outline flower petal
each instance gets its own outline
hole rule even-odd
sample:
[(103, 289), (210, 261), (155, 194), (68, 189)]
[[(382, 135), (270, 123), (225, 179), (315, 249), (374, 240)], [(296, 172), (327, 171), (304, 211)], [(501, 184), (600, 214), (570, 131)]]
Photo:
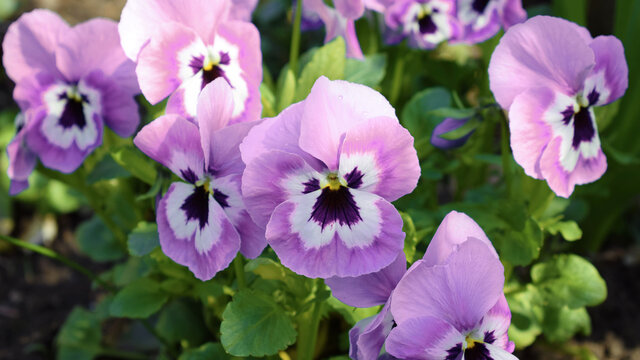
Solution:
[(68, 81), (78, 81), (96, 70), (101, 70), (105, 76), (128, 92), (131, 96), (139, 92), (137, 80), (135, 76), (135, 64), (125, 56), (121, 46), (116, 22), (106, 19), (96, 18), (77, 25), (67, 32), (64, 37), (59, 39), (59, 46), (56, 51), (56, 65)]
[[(209, 161), (207, 165), (208, 170), (216, 176), (226, 176), (230, 174), (242, 174), (245, 168), (245, 164), (241, 161), (239, 146), (246, 136), (249, 131), (255, 126), (261, 122), (256, 121), (255, 122), (239, 123), (228, 126), (223, 129), (214, 132), (210, 138), (209, 151)], [(201, 136), (204, 134), (201, 130)]]
[(599, 94), (599, 99), (594, 105), (603, 105), (611, 103), (621, 97), (625, 92), (628, 87), (628, 67), (625, 58), (623, 45), (615, 36), (597, 36), (590, 45), (595, 55), (596, 63), (593, 72), (585, 82), (585, 93), (589, 94), (591, 90), (596, 90)]
[(67, 23), (54, 12), (42, 9), (37, 9), (23, 15), (9, 26), (3, 41), (3, 65), (8, 76), (17, 83), (23, 78), (31, 75), (35, 72), (44, 71), (59, 78), (61, 75), (55, 65), (55, 52), (58, 45), (58, 40), (66, 36), (70, 28)]
[(575, 24), (563, 19), (544, 16), (537, 16), (521, 24), (515, 25), (504, 35), (493, 53), (489, 67), (490, 87), (498, 103), (505, 109), (509, 109), (515, 97), (529, 89), (540, 87), (545, 87), (569, 95), (577, 94), (582, 88), (585, 78), (591, 71), (595, 63), (593, 52), (584, 36), (584, 29)]
[(484, 345), (488, 351), (488, 355), (485, 355), (487, 359), (492, 360), (518, 360), (518, 358), (509, 352), (497, 346), (490, 344), (485, 343)]
[(165, 24), (156, 30), (156, 34), (151, 40), (141, 51), (139, 55), (136, 70), (141, 91), (150, 103), (155, 104), (167, 97), (185, 81), (194, 76), (199, 71), (190, 66), (192, 60), (206, 53), (206, 46), (193, 30), (181, 24), (173, 22)]
[(278, 150), (300, 156), (308, 164), (318, 171), (322, 171), (325, 167), (321, 162), (301, 149), (298, 143), (300, 136), (300, 126), (302, 118), (302, 112), (304, 108), (304, 102), (300, 102), (290, 106), (285, 109), (276, 117), (266, 119), (252, 129), (240, 146), (241, 154), (243, 162), (248, 164), (264, 153), (271, 150)]
[(304, 103), (300, 133), (299, 147), (316, 158), (324, 162), (330, 170), (337, 170), (339, 150), (346, 132), (357, 124), (378, 117), (386, 117), (397, 120), (394, 109), (381, 94), (366, 86), (339, 80), (331, 81), (322, 75), (316, 82)]
[(181, 178), (191, 183), (195, 183), (202, 177), (204, 169), (204, 155), (201, 147), (199, 131), (196, 125), (177, 115), (164, 115), (143, 127), (134, 139), (134, 144), (148, 156), (164, 165)]
[(389, 201), (394, 201), (414, 190), (420, 177), (420, 167), (416, 151), (413, 145), (413, 138), (407, 130), (399, 124), (395, 118), (381, 117), (356, 124), (346, 132), (340, 152), (339, 169), (339, 174), (347, 174), (355, 170), (359, 171), (362, 176), (362, 183), (357, 189), (373, 192)]
[(361, 17), (364, 13), (364, 4), (363, 0), (335, 0), (334, 3), (335, 9), (343, 16), (350, 19), (357, 19)]
[(258, 3), (258, 0), (233, 0), (230, 12), (230, 19), (240, 20), (248, 22), (252, 21), (251, 20), (251, 16), (256, 7)]
[(118, 29), (122, 40), (122, 46), (126, 55), (133, 61), (137, 61), (138, 55), (147, 42), (158, 33), (158, 31), (171, 22), (177, 22), (194, 30), (196, 34), (205, 41), (212, 40), (219, 23), (227, 19), (230, 1), (190, 0), (128, 0), (123, 9)]
[(408, 319), (391, 330), (385, 345), (387, 352), (398, 358), (405, 359), (428, 360), (456, 360), (461, 358), (462, 348), (465, 338), (454, 326), (439, 318), (418, 316), (418, 317)]
[(390, 203), (374, 194), (356, 190), (348, 190), (352, 197), (353, 205), (357, 208), (356, 213), (340, 213), (338, 209), (334, 209), (336, 218), (320, 224), (314, 218), (314, 211), (323, 190), (316, 191), (294, 197), (276, 207), (266, 228), (267, 240), (281, 260), (282, 264), (299, 274), (314, 278), (357, 276), (377, 271), (390, 264), (402, 250), (404, 237), (402, 230), (402, 220), (398, 212)]
[(238, 234), (222, 209), (213, 197), (207, 194), (205, 198), (200, 200), (199, 206), (205, 206), (207, 210), (205, 214), (201, 213), (203, 209), (198, 209), (197, 218), (192, 217), (197, 210), (192, 209), (195, 205), (188, 200), (194, 195), (194, 186), (183, 183), (173, 183), (163, 198), (159, 202), (157, 213), (157, 221), (161, 248), (166, 255), (177, 263), (188, 266), (191, 272), (199, 279), (204, 281), (212, 278), (219, 271), (227, 267), (236, 255), (240, 247), (240, 239)]
[(305, 184), (310, 182), (314, 179), (318, 180), (321, 176), (300, 157), (294, 154), (273, 150), (264, 153), (259, 157), (248, 163), (242, 178), (242, 191), (249, 213), (254, 221), (261, 227), (266, 227), (273, 212), (276, 207), (291, 197), (304, 194), (307, 190)]
[(503, 292), (504, 278), (504, 268), (493, 251), (489, 249), (485, 243), (475, 238), (470, 238), (459, 246), (450, 256), (446, 264), (429, 266), (423, 261), (416, 262), (399, 283), (395, 290), (392, 299), (391, 308), (395, 321), (400, 325), (413, 318), (423, 316), (431, 316), (439, 318), (447, 322), (460, 331), (471, 330), (496, 303)]
[(325, 280), (325, 283), (331, 288), (333, 296), (349, 306), (364, 308), (383, 304), (387, 302), (396, 286), (406, 271), (406, 259), (404, 252), (400, 252), (395, 260), (389, 265), (377, 272), (356, 277), (332, 277)]
[(498, 301), (486, 315), (484, 316), (479, 325), (470, 335), (474, 339), (478, 339), (510, 352), (514, 350), (515, 344), (509, 341), (508, 335), (508, 331), (511, 321), (511, 313), (508, 304), (504, 295), (502, 295)]
[(486, 245), (495, 258), (499, 258), (491, 242), (477, 223), (466, 214), (454, 211), (450, 211), (445, 217), (439, 226), (428, 247), (422, 260), (423, 260), (426, 266), (439, 265), (444, 264), (452, 253), (457, 250), (460, 245), (470, 239), (475, 239), (479, 240)]
[(360, 360), (369, 360), (367, 359), (377, 360), (384, 343), (394, 324), (388, 302), (377, 315), (359, 321), (349, 332), (350, 344), (350, 358)]

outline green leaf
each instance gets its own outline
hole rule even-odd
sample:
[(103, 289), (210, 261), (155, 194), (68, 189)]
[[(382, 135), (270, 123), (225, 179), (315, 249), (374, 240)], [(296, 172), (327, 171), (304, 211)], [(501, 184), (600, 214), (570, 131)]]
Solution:
[(415, 257), (416, 251), (416, 246), (419, 241), (415, 225), (412, 218), (408, 213), (400, 212), (403, 222), (403, 231), (406, 235), (404, 245), (404, 251), (406, 258), (409, 263), (413, 263)]
[(203, 320), (203, 314), (201, 313), (199, 304), (182, 301), (174, 301), (165, 306), (160, 314), (156, 325), (156, 329), (161, 336), (172, 343), (179, 343), (182, 347), (189, 348), (200, 345), (208, 339), (208, 331)]
[(99, 217), (95, 216), (79, 226), (76, 231), (76, 239), (81, 250), (96, 262), (104, 262), (117, 260), (123, 258), (126, 254), (124, 250), (120, 245), (111, 231), (103, 222)]
[(91, 360), (100, 353), (101, 349), (100, 343), (102, 335), (100, 321), (96, 315), (80, 307), (75, 307), (71, 313), (67, 318), (56, 338), (57, 349), (57, 359), (64, 360)]
[(281, 77), (279, 79), (277, 110), (278, 114), (280, 112), (293, 103), (296, 89), (296, 80), (295, 75), (293, 71), (286, 66), (282, 71)]
[(553, 0), (552, 5), (553, 14), (558, 17), (561, 17), (576, 23), (582, 26), (586, 26), (587, 16), (587, 0), (573, 0), (569, 1), (563, 0)]
[(294, 102), (300, 101), (306, 98), (317, 79), (321, 76), (325, 76), (331, 80), (342, 79), (344, 78), (346, 63), (346, 54), (345, 41), (340, 37), (337, 38), (318, 49), (313, 55), (310, 62), (303, 68), (295, 90)]
[(459, 119), (463, 119), (473, 117), (476, 113), (476, 109), (462, 109), (446, 107), (445, 108), (441, 108), (430, 111), (428, 114), (437, 117), (448, 118)]
[(246, 289), (238, 292), (227, 306), (223, 314), (223, 320), (220, 327), (222, 344), (228, 353), (237, 356), (257, 356), (272, 355), (294, 343), (296, 339), (296, 331), (290, 318), (281, 306), (274, 302), (272, 298), (255, 291)]
[(513, 227), (507, 228), (504, 232), (492, 233), (497, 235), (490, 236), (499, 252), (502, 260), (507, 261), (511, 264), (525, 266), (529, 264), (539, 256), (543, 241), (543, 234), (538, 224), (532, 219), (527, 219), (522, 230)]
[(184, 352), (177, 360), (213, 360), (211, 359), (220, 360), (229, 360), (232, 358), (224, 350), (221, 344), (217, 343), (212, 343), (210, 342), (203, 345), (196, 349), (190, 349)]
[(131, 176), (129, 172), (121, 166), (107, 153), (93, 168), (86, 178), (88, 184), (93, 184), (99, 181), (119, 178), (123, 178)]
[(539, 290), (549, 304), (559, 307), (566, 306), (572, 309), (579, 308), (585, 306), (593, 306), (605, 301), (607, 294), (607, 290), (605, 282), (599, 274), (596, 268), (586, 260), (579, 256), (572, 254), (567, 255), (558, 255), (547, 261), (534, 265), (531, 270), (531, 276), (534, 284)]
[(401, 117), (402, 124), (406, 127), (416, 140), (416, 142), (422, 139), (429, 139), (436, 125), (444, 119), (440, 116), (432, 115), (433, 110), (451, 106), (451, 96), (449, 91), (444, 88), (436, 87), (426, 89), (418, 93), (412, 97), (402, 110)]
[(276, 101), (275, 96), (269, 87), (264, 82), (260, 84), (260, 90), (262, 107), (262, 111), (261, 118), (269, 117), (273, 117), (277, 115), (276, 108)]
[(575, 221), (559, 221), (544, 229), (553, 235), (555, 235), (559, 232), (565, 240), (570, 241), (574, 241), (578, 240), (582, 238), (582, 231), (578, 225)]
[(512, 316), (511, 323), (508, 333), (509, 339), (515, 343), (517, 348), (521, 348), (529, 346), (535, 341), (536, 337), (542, 333), (542, 326), (541, 322), (542, 312), (540, 305), (542, 301), (539, 292), (534, 286), (529, 285), (525, 288), (515, 292), (507, 293), (506, 296)]
[(560, 307), (546, 306), (544, 309), (543, 332), (545, 336), (549, 341), (558, 343), (567, 341), (579, 332), (585, 336), (591, 334), (591, 325), (590, 318), (585, 308), (581, 307), (576, 309), (571, 309), (566, 306)]
[(122, 148), (114, 150), (111, 155), (115, 161), (134, 176), (139, 179), (148, 184), (153, 185), (157, 176), (157, 172), (153, 164), (145, 155), (135, 148), (131, 147), (122, 147)]
[(138, 223), (137, 227), (128, 235), (128, 245), (129, 253), (136, 256), (143, 256), (149, 253), (159, 246), (159, 239), (157, 223), (142, 222)]
[(141, 278), (131, 283), (118, 292), (110, 306), (110, 314), (115, 317), (138, 318), (145, 318), (160, 310), (161, 308), (168, 299), (168, 294), (162, 291), (160, 285), (156, 282), (147, 278)]
[(356, 83), (362, 84), (371, 87), (378, 86), (384, 77), (386, 72), (387, 58), (386, 54), (374, 54), (366, 56), (364, 60), (352, 59), (350, 58), (346, 59), (345, 73), (345, 80)]
[(347, 305), (343, 303), (335, 297), (331, 296), (327, 301), (327, 303), (332, 309), (340, 314), (344, 319), (348, 323), (353, 326), (359, 321), (366, 318), (378, 314), (381, 308), (380, 306), (375, 306), (367, 308), (358, 308)]
[(468, 121), (458, 128), (442, 134), (438, 135), (438, 137), (448, 140), (454, 140), (459, 139), (469, 134), (473, 131), (479, 126), (481, 122), (479, 118), (475, 118), (468, 119)]

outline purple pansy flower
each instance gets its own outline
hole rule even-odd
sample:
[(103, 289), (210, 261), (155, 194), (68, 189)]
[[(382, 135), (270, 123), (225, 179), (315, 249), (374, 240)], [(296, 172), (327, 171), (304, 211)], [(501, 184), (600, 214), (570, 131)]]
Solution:
[(507, 30), (510, 26), (525, 21), (527, 17), (526, 11), (522, 8), (522, 0), (458, 0), (458, 20), (464, 28), (464, 33), (462, 40), (468, 43), (476, 43), (484, 41), (492, 37), (499, 31), (502, 25)]
[(389, 43), (395, 43), (400, 41), (405, 38), (409, 38), (409, 44), (414, 47), (425, 49), (431, 49), (436, 47), (440, 43), (454, 39), (460, 36), (462, 30), (456, 18), (456, 4), (455, 0), (398, 0), (389, 6), (385, 14), (385, 22), (389, 26), (391, 33), (387, 40)]
[(569, 197), (575, 185), (592, 182), (600, 178), (607, 168), (606, 159), (601, 149), (593, 107), (609, 104), (622, 96), (628, 85), (628, 71), (622, 43), (614, 36), (598, 36), (594, 40), (586, 29), (563, 19), (544, 16), (539, 16), (511, 28), (502, 39), (492, 56), (489, 68), (490, 87), (498, 103), (509, 112), (512, 150), (516, 161), (524, 168), (526, 174), (537, 179), (544, 179), (558, 196)]
[(3, 42), (3, 63), (7, 74), (16, 84), (14, 96), (24, 115), (18, 116), (16, 136), (7, 149), (10, 161), (9, 176), (13, 181), (10, 192), (16, 194), (28, 186), (28, 176), (34, 168), (37, 157), (47, 167), (66, 173), (72, 172), (80, 166), (88, 154), (101, 144), (104, 123), (122, 137), (131, 136), (139, 124), (139, 117), (134, 95), (139, 92), (134, 73), (134, 64), (126, 58), (121, 48), (116, 23), (106, 19), (94, 19), (71, 27), (55, 13), (47, 10), (35, 10), (22, 16), (9, 27)]
[(255, 122), (227, 126), (233, 114), (233, 101), (229, 85), (221, 78), (207, 85), (199, 97), (196, 121), (197, 125), (178, 115), (164, 115), (143, 128), (134, 139), (134, 144), (150, 157), (169, 168), (185, 182), (174, 182), (159, 203), (157, 209), (157, 219), (160, 242), (163, 252), (177, 263), (188, 266), (198, 279), (209, 280), (219, 271), (227, 267), (239, 250), (247, 257), (256, 258), (266, 246), (263, 230), (254, 223), (246, 212), (240, 189), (241, 176), (244, 169), (238, 148), (240, 143)]
[(124, 50), (128, 57), (137, 62), (136, 71), (142, 92), (149, 102), (156, 104), (168, 96), (167, 113), (175, 113), (191, 119), (196, 116), (198, 95), (205, 86), (216, 78), (223, 78), (231, 85), (234, 102), (231, 123), (256, 120), (260, 117), (261, 105), (259, 86), (262, 79), (262, 69), (259, 33), (253, 24), (233, 19), (229, 15), (231, 0), (128, 0), (122, 12), (119, 28)]
[(454, 212), (449, 214), (438, 229), (423, 259), (415, 262), (398, 283), (391, 298), (390, 310), (397, 326), (391, 330), (385, 343), (386, 351), (399, 359), (439, 360), (444, 359), (488, 360), (517, 359), (511, 354), (515, 345), (508, 340), (507, 332), (511, 319), (511, 314), (503, 293), (504, 279), (504, 269), (493, 247), (480, 227), (466, 215)]
[[(378, 315), (362, 320), (355, 325), (350, 332), (350, 357), (355, 360), (374, 360), (381, 356), (392, 358), (390, 354), (379, 354), (385, 342), (388, 351), (390, 345), (387, 339), (398, 320), (394, 319), (395, 315), (393, 309), (396, 297), (400, 297), (399, 302), (407, 301), (407, 286), (423, 286), (419, 284), (414, 284), (416, 278), (423, 280), (419, 275), (415, 275), (414, 271), (420, 272), (427, 268), (436, 268), (448, 263), (452, 254), (469, 241), (475, 241), (490, 258), (489, 263), (495, 263), (498, 257), (491, 243), (479, 226), (467, 215), (453, 211), (446, 216), (437, 230), (422, 260), (417, 261), (410, 269), (406, 271), (406, 262), (403, 253), (389, 266), (376, 273), (356, 277), (332, 278), (326, 280), (327, 285), (331, 288), (334, 296), (346, 304), (357, 307), (367, 307), (386, 304)], [(513, 351), (514, 344), (509, 342), (506, 332), (510, 322), (510, 312), (501, 292), (496, 305), (482, 321), (484, 327), (477, 331), (493, 332), (494, 340), (487, 338), (487, 342), (505, 349), (509, 352)], [(429, 359), (431, 358), (403, 354), (389, 350), (398, 359)], [(431, 292), (432, 288), (411, 289), (418, 296), (426, 292)], [(448, 294), (437, 294), (433, 296), (444, 298)], [(417, 318), (421, 315), (417, 313), (413, 316)], [(436, 357), (432, 359), (442, 359), (446, 357)], [(406, 316), (405, 312), (399, 316)], [(497, 320), (500, 326), (495, 325)], [(456, 280), (464, 281), (464, 278)], [(441, 317), (447, 317), (441, 313)], [(437, 282), (437, 278), (432, 280)]]
[(258, 225), (266, 228), (266, 238), (284, 265), (298, 273), (310, 277), (353, 276), (374, 272), (391, 263), (403, 248), (402, 218), (390, 202), (412, 191), (416, 185), (421, 171), (411, 135), (399, 123), (394, 110), (382, 95), (368, 87), (343, 81), (330, 81), (324, 76), (317, 80), (306, 99), (289, 107), (276, 117), (266, 120), (251, 131), (240, 147), (243, 160), (247, 165), (242, 182), (243, 193), (250, 214)]

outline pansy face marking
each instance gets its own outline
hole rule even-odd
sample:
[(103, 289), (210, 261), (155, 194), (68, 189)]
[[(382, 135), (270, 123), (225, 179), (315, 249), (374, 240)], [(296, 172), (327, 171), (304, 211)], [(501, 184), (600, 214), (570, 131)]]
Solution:
[(484, 28), (491, 19), (492, 13), (496, 8), (499, 1), (493, 0), (464, 0), (462, 1), (458, 1), (459, 7), (458, 15), (460, 20), (463, 24), (471, 24), (474, 29)]
[(435, 44), (445, 41), (451, 37), (452, 33), (452, 29), (449, 23), (449, 18), (448, 13), (453, 5), (447, 2), (436, 0), (425, 2), (416, 2), (411, 6), (404, 19), (404, 32), (408, 34), (414, 34), (423, 38), (427, 42)]
[(335, 173), (329, 173), (321, 182), (315, 181), (310, 184), (306, 182), (305, 192), (309, 192), (321, 190), (320, 194), (317, 198), (315, 203), (309, 220), (315, 221), (324, 230), (327, 225), (337, 222), (343, 226), (345, 225), (349, 227), (361, 221), (360, 209), (356, 203), (353, 196), (349, 190), (350, 188), (357, 189), (362, 183), (361, 179), (363, 175), (356, 168), (344, 177), (340, 177)]

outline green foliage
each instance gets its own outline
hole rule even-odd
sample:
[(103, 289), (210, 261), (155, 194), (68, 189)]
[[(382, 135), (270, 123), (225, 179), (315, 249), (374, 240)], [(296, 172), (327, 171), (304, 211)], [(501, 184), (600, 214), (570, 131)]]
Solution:
[(149, 253), (159, 246), (159, 237), (156, 223), (140, 222), (134, 230), (129, 234), (128, 241), (128, 245), (129, 253), (135, 256), (143, 256)]
[(296, 339), (296, 331), (291, 320), (282, 307), (271, 298), (259, 292), (251, 290), (242, 290), (234, 296), (233, 301), (229, 303), (223, 314), (223, 320), (220, 327), (222, 344), (227, 352), (236, 356), (257, 356), (272, 355), (294, 343)]
[(302, 100), (307, 96), (316, 80), (321, 76), (325, 76), (331, 80), (344, 79), (346, 62), (345, 57), (345, 41), (340, 37), (337, 38), (316, 50), (308, 64), (303, 67), (295, 89), (294, 102)]
[(110, 314), (115, 317), (138, 318), (145, 318), (159, 311), (169, 298), (169, 295), (162, 290), (159, 283), (149, 278), (141, 278), (129, 284), (117, 293), (110, 306)]
[(198, 306), (194, 303), (185, 301), (173, 301), (161, 310), (157, 323), (156, 329), (161, 336), (172, 343), (180, 344), (184, 348), (192, 348), (205, 342), (208, 338), (208, 331), (204, 322)]
[(102, 262), (117, 260), (123, 258), (126, 254), (121, 244), (119, 244), (111, 231), (99, 217), (95, 216), (79, 226), (76, 231), (76, 239), (81, 250), (95, 261)]
[(386, 54), (375, 54), (366, 56), (364, 60), (352, 59), (346, 59), (344, 74), (347, 81), (362, 84), (371, 87), (375, 87), (379, 85), (386, 74), (387, 58)]
[(87, 176), (86, 180), (88, 184), (92, 184), (104, 180), (108, 180), (118, 178), (122, 178), (131, 176), (131, 174), (114, 160), (110, 154), (106, 154), (93, 168), (91, 172)]
[(56, 338), (57, 352), (57, 359), (64, 360), (89, 360), (93, 359), (100, 353), (101, 349), (100, 342), (102, 337), (99, 318), (96, 315), (80, 307), (76, 307), (67, 318)]
[(224, 350), (220, 343), (207, 343), (195, 349), (190, 349), (186, 351), (180, 356), (178, 360), (209, 360), (213, 359), (220, 360), (226, 360), (231, 358)]
[(137, 178), (150, 185), (154, 184), (157, 174), (157, 172), (151, 160), (149, 159), (137, 149), (132, 147), (126, 146), (128, 147), (122, 147), (112, 151), (111, 155), (117, 163)]

